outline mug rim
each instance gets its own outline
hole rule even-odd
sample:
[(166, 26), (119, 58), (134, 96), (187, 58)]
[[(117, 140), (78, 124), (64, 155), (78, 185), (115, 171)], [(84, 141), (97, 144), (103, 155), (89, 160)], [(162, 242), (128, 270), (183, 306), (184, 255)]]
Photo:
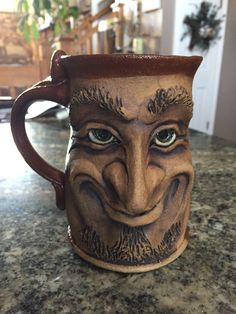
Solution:
[(122, 77), (145, 76), (154, 76), (176, 74), (184, 74), (193, 78), (196, 71), (201, 63), (203, 58), (199, 56), (162, 55), (148, 54), (117, 54), (103, 54), (81, 55), (62, 55), (59, 62), (62, 68), (66, 73), (68, 77), (72, 77), (76, 76), (83, 78), (109, 78)]

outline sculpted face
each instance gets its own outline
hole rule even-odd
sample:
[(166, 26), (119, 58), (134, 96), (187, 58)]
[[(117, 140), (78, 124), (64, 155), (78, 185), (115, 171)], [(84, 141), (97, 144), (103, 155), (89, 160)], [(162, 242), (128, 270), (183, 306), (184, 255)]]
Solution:
[(192, 114), (191, 86), (192, 80), (186, 75), (167, 75), (159, 77), (135, 77), (77, 81), (74, 85), (70, 107), (70, 114), (72, 133), (66, 172), (66, 205), (73, 243), (80, 255), (98, 265), (120, 265), (120, 269), (140, 265), (156, 265), (149, 268), (156, 268), (158, 264), (165, 263), (183, 244), (185, 238), (189, 211), (190, 196), (192, 188), (193, 174), (188, 138), (188, 124)]

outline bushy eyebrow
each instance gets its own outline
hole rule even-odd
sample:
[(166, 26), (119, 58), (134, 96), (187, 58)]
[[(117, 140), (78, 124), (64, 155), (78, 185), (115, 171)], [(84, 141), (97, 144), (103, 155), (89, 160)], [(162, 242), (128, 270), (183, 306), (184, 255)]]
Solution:
[(181, 105), (185, 107), (188, 112), (192, 115), (193, 107), (193, 103), (192, 98), (191, 96), (183, 86), (174, 86), (176, 87), (172, 87), (165, 89), (158, 89), (155, 94), (154, 98), (149, 100), (147, 107), (148, 111), (153, 114), (159, 115), (166, 111), (170, 106), (177, 105)]
[(114, 113), (120, 117), (125, 118), (124, 114), (122, 111), (123, 104), (122, 103), (122, 99), (117, 96), (114, 98), (111, 97), (108, 91), (102, 89), (95, 86), (94, 87), (84, 88), (78, 89), (73, 92), (73, 94), (72, 98), (70, 102), (70, 107), (81, 104), (97, 104), (100, 108), (105, 109)]
[[(117, 96), (114, 99), (107, 90), (94, 86), (90, 87), (76, 89), (73, 93), (70, 103), (70, 109), (75, 106), (81, 104), (86, 104), (90, 105), (95, 104), (101, 108), (112, 112), (117, 115), (121, 118), (125, 120), (129, 120), (124, 114), (122, 110), (123, 104), (122, 99)], [(179, 105), (184, 106), (189, 114), (192, 115), (193, 107), (193, 103), (191, 95), (188, 92), (183, 86), (175, 86), (164, 89), (164, 88), (156, 90), (154, 98), (149, 100), (146, 107), (149, 112), (154, 115), (158, 116), (165, 112), (170, 106)]]

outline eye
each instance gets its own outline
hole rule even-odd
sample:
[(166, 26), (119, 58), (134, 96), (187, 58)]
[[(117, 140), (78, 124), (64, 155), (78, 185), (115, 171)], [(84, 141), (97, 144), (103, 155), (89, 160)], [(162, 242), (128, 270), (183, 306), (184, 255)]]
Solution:
[(167, 147), (174, 143), (174, 142), (176, 138), (176, 133), (174, 129), (170, 128), (171, 129), (167, 129), (161, 130), (154, 135), (153, 140), (154, 144), (158, 146), (165, 147)]
[(98, 129), (93, 128), (95, 129), (90, 129), (88, 133), (88, 137), (90, 141), (96, 144), (103, 145), (105, 145), (111, 143), (118, 142), (118, 141), (115, 136), (111, 135), (113, 134), (108, 131), (109, 130), (102, 129), (96, 128)]

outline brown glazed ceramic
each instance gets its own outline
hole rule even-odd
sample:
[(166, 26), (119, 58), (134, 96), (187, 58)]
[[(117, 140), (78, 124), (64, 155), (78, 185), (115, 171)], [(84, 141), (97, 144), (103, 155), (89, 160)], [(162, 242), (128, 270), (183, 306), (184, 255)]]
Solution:
[[(121, 272), (141, 272), (158, 268), (176, 259), (185, 249), (188, 239), (188, 231), (187, 227), (193, 178), (193, 170), (188, 139), (188, 125), (192, 115), (193, 106), (192, 97), (192, 79), (203, 58), (195, 57), (141, 55), (93, 55), (67, 56), (61, 51), (57, 51), (53, 56), (51, 68), (51, 76), (25, 92), (16, 100), (12, 112), (12, 131), (17, 146), (25, 159), (34, 170), (52, 183), (56, 190), (57, 206), (62, 209), (66, 208), (69, 224), (68, 232), (71, 243), (76, 253), (84, 259), (100, 267)], [(45, 162), (35, 151), (28, 140), (25, 130), (24, 117), (30, 104), (37, 99), (45, 99), (55, 101), (70, 108), (71, 137), (68, 149), (65, 174)]]

